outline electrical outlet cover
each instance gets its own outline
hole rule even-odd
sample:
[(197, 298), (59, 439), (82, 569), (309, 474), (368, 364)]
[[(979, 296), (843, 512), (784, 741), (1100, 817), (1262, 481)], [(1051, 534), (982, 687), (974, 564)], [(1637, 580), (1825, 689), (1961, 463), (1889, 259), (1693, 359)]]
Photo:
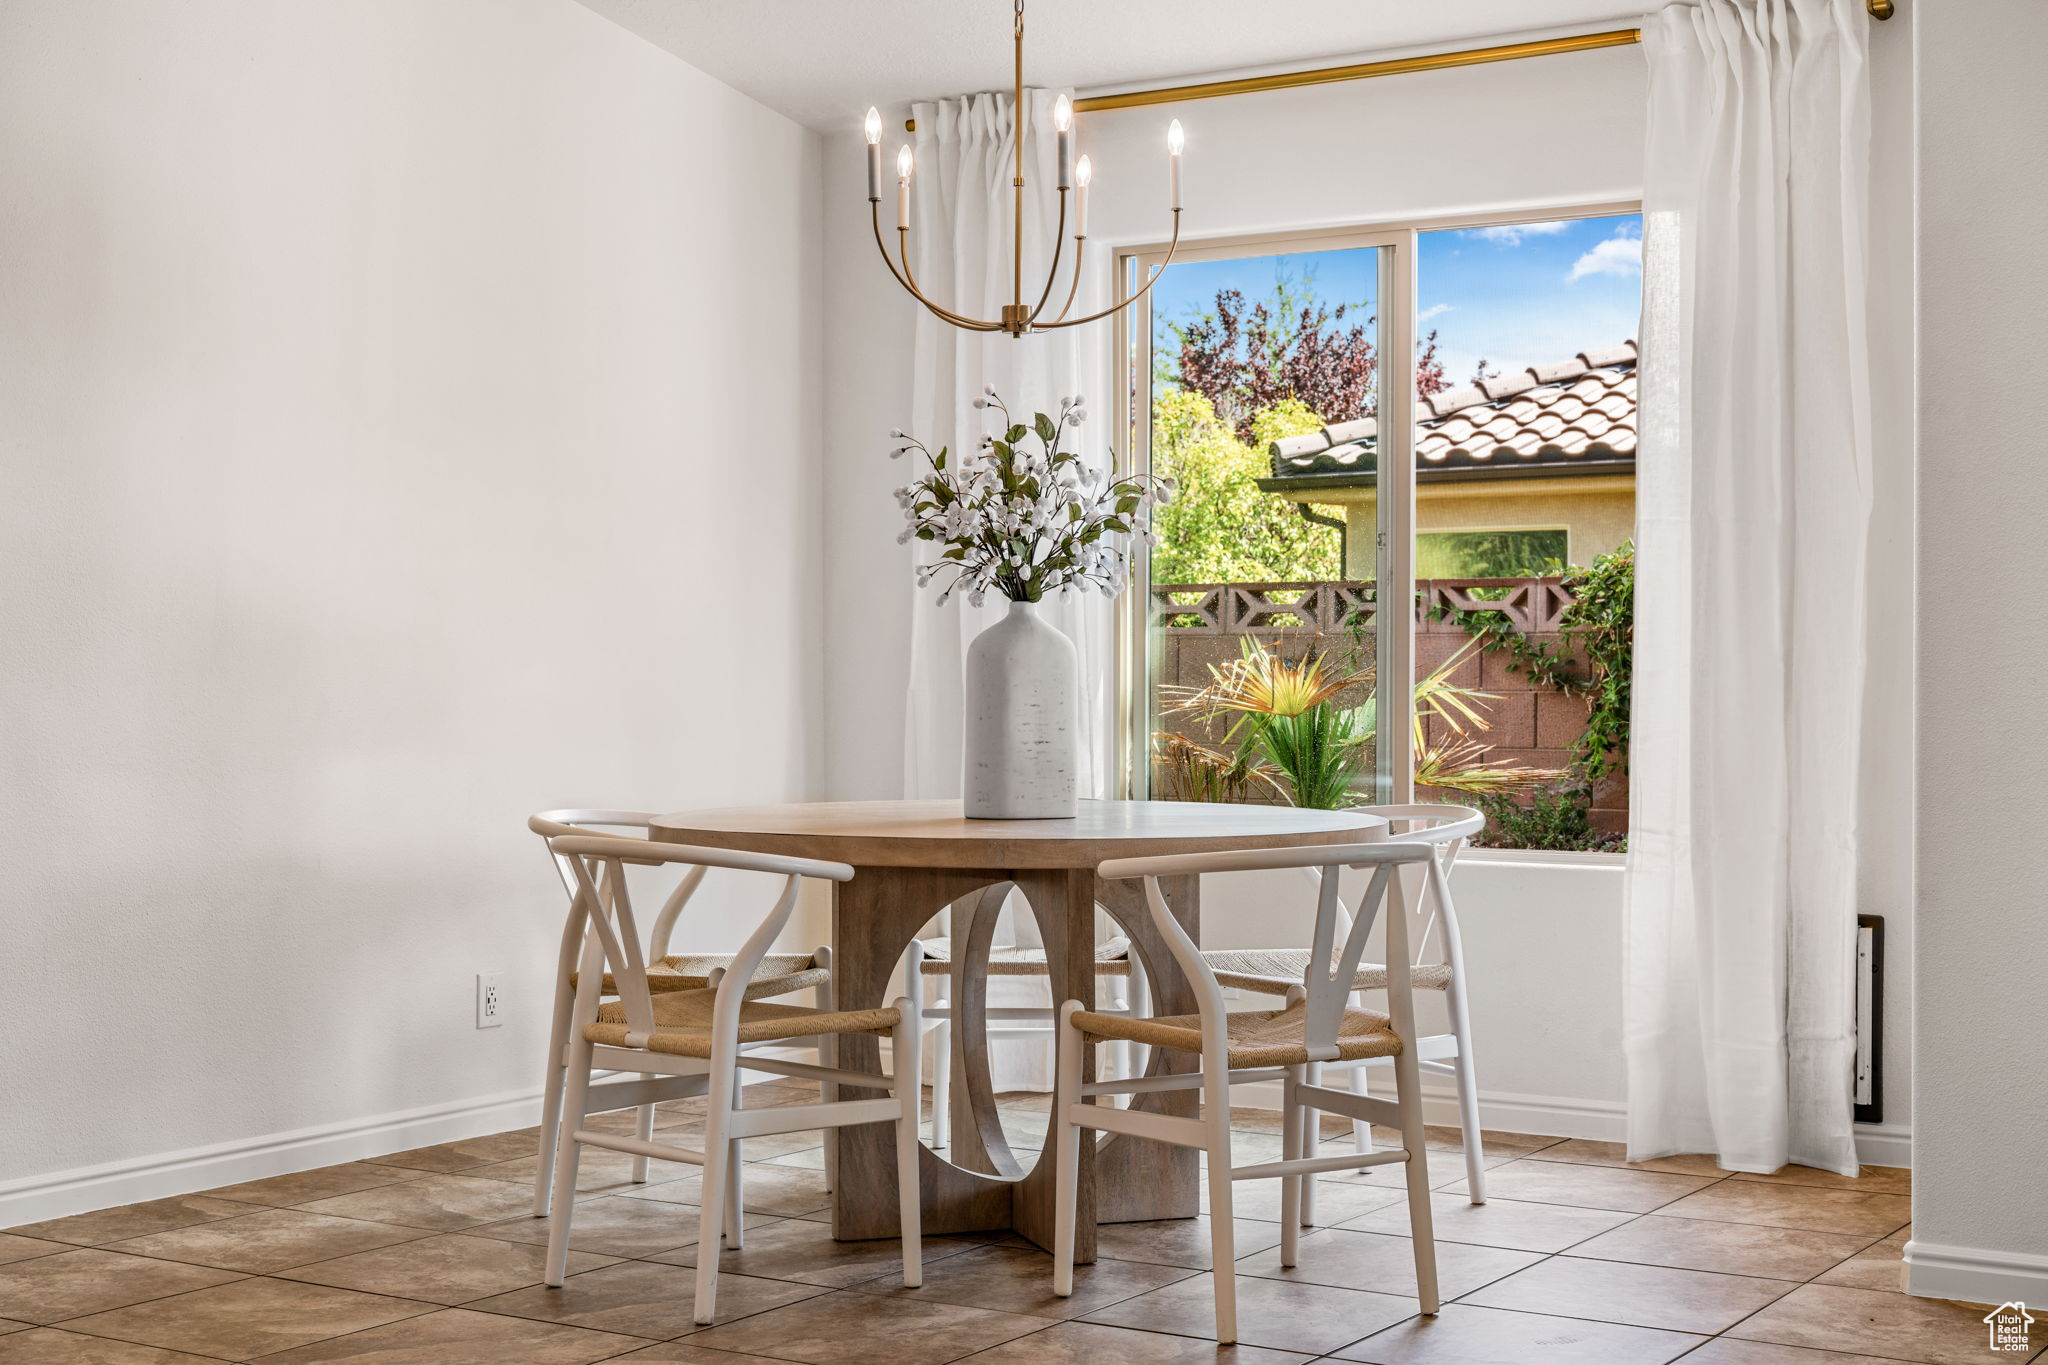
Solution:
[(502, 982), (504, 974), (497, 972), (478, 974), (476, 978), (476, 1028), (483, 1029), (501, 1026), (504, 1020), (505, 1001)]

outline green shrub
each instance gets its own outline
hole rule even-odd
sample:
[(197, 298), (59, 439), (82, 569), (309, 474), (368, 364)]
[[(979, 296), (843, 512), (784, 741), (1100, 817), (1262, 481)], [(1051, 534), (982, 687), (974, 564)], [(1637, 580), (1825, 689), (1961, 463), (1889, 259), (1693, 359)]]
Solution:
[(1473, 795), (1472, 802), (1488, 816), (1488, 828), (1480, 842), (1491, 848), (1573, 851), (1620, 852), (1626, 849), (1626, 835), (1596, 831), (1591, 823), (1591, 787), (1583, 783), (1563, 782), (1540, 788), (1530, 794), (1530, 804), (1522, 805), (1511, 795)]

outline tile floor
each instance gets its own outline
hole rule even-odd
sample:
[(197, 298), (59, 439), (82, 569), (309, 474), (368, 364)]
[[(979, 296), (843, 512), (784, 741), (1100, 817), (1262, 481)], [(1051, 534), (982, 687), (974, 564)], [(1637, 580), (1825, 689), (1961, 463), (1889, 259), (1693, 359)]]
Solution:
[[(749, 1145), (747, 1246), (723, 1257), (719, 1323), (699, 1330), (689, 1320), (700, 1182), (691, 1167), (657, 1165), (652, 1184), (631, 1184), (626, 1157), (586, 1154), (566, 1288), (538, 1284), (548, 1222), (525, 1215), (538, 1142), (531, 1130), (451, 1144), (0, 1231), (0, 1365), (188, 1365), (209, 1361), (579, 1365), (600, 1360), (728, 1365), (770, 1360), (828, 1365), (1060, 1365), (1344, 1361), (1397, 1365), (1883, 1365), (2019, 1365), (2014, 1354), (1989, 1352), (1979, 1307), (1909, 1298), (1900, 1291), (1909, 1173), (1871, 1167), (1859, 1181), (1793, 1168), (1769, 1177), (1724, 1176), (1699, 1157), (1626, 1165), (1612, 1144), (1489, 1133), (1490, 1203), (1466, 1202), (1456, 1132), (1433, 1132), (1432, 1179), (1446, 1307), (1434, 1321), (1417, 1316), (1400, 1177), (1388, 1168), (1319, 1183), (1319, 1228), (1303, 1236), (1297, 1268), (1278, 1266), (1277, 1185), (1263, 1181), (1238, 1187), (1241, 1345), (1220, 1352), (1211, 1341), (1206, 1218), (1105, 1228), (1100, 1262), (1080, 1271), (1072, 1299), (1051, 1296), (1049, 1257), (998, 1234), (927, 1239), (925, 1286), (900, 1288), (893, 1243), (835, 1243), (829, 1235), (817, 1134), (793, 1134)], [(1015, 1147), (1033, 1149), (1044, 1137), (1043, 1097), (1010, 1097), (1003, 1110)], [(1251, 1159), (1278, 1153), (1278, 1115), (1240, 1112), (1237, 1141)], [(689, 1100), (662, 1106), (661, 1129), (687, 1146), (700, 1121)], [(752, 1088), (750, 1103), (791, 1102), (799, 1090), (782, 1082)]]

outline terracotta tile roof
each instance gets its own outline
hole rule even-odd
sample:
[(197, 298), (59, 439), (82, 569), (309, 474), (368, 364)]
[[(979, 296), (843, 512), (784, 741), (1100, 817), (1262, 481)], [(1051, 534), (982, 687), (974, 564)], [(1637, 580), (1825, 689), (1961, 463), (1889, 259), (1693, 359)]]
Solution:
[[(1459, 471), (1498, 472), (1507, 469), (1563, 473), (1572, 466), (1633, 464), (1637, 440), (1637, 346), (1632, 340), (1620, 346), (1514, 372), (1418, 400), (1417, 469), (1421, 476)], [(1378, 421), (1367, 418), (1272, 443), (1268, 449), (1276, 478), (1372, 473)]]

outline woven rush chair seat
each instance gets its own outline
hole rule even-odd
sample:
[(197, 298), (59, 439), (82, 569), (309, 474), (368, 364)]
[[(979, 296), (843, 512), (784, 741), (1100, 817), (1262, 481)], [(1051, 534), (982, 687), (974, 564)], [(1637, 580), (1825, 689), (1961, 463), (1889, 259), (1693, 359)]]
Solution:
[[(1310, 951), (1305, 949), (1247, 949), (1205, 950), (1202, 955), (1221, 986), (1283, 996), (1289, 988), (1300, 985), (1309, 967)], [(1448, 963), (1415, 965), (1411, 969), (1411, 982), (1414, 989), (1449, 990), (1453, 970)], [(1383, 964), (1360, 963), (1351, 988), (1357, 991), (1388, 989), (1388, 968)]]
[[(830, 970), (816, 964), (812, 954), (771, 954), (763, 958), (746, 990), (747, 999), (774, 996), (825, 985), (830, 981)], [(665, 993), (709, 989), (711, 971), (730, 967), (733, 957), (728, 954), (671, 954), (647, 965), (647, 985), (651, 993)], [(607, 971), (602, 978), (601, 992), (606, 995), (617, 995), (615, 977)], [(576, 985), (576, 975), (571, 973), (571, 986)]]
[[(1044, 948), (992, 948), (988, 971), (991, 976), (1044, 976), (1050, 973)], [(1098, 975), (1127, 976), (1131, 973), (1130, 941), (1123, 937), (1114, 937), (1097, 944), (1094, 951), (1095, 969)], [(921, 939), (924, 956), (922, 974), (935, 976), (949, 975), (952, 964), (952, 947), (948, 936)]]
[[(826, 1034), (889, 1034), (903, 1016), (896, 1007), (835, 1011), (749, 1001), (742, 1006), (737, 1038), (741, 1045)], [(643, 1046), (651, 1051), (687, 1057), (710, 1058), (714, 1040), (710, 1030), (716, 998), (716, 990), (666, 992), (651, 998), (656, 1027)], [(627, 1047), (630, 1030), (623, 1004), (611, 1001), (600, 1006), (597, 1021), (585, 1026), (583, 1033), (588, 1042), (604, 1046)]]
[[(1309, 1060), (1304, 1034), (1305, 1005), (1299, 1003), (1280, 1010), (1231, 1012), (1227, 1016), (1228, 1066), (1233, 1069), (1305, 1065)], [(1129, 1040), (1152, 1046), (1199, 1054), (1204, 1051), (1200, 1015), (1143, 1018), (1078, 1011), (1071, 1016), (1075, 1026), (1092, 1040)], [(1403, 1048), (1387, 1014), (1363, 1009), (1345, 1009), (1336, 1041), (1337, 1057), (1333, 1061), (1398, 1055)]]

